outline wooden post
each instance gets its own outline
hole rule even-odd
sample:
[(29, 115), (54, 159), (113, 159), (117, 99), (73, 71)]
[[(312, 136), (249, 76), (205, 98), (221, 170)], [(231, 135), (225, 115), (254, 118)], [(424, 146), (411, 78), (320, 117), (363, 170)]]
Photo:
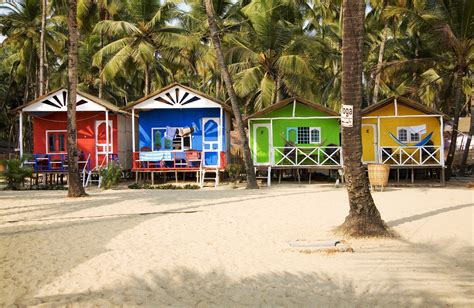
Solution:
[(109, 138), (109, 123), (108, 110), (105, 111), (106, 133), (106, 166), (108, 165), (109, 161), (109, 143), (110, 145)]
[(411, 171), (412, 171), (411, 174), (411, 182), (413, 185), (414, 181), (414, 168), (412, 168)]
[(18, 134), (19, 142), (19, 150), (20, 160), (23, 156), (23, 112), (20, 112), (19, 115), (19, 136)]
[(132, 156), (133, 154), (134, 152), (135, 154), (135, 111), (133, 107), (132, 110)]
[(154, 184), (154, 171), (151, 171), (151, 182), (153, 186)]

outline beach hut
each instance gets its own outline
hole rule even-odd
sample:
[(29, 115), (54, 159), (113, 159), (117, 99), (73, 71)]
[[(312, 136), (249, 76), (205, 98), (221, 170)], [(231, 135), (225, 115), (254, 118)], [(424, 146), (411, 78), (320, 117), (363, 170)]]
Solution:
[[(96, 171), (105, 166), (112, 160), (119, 163), (125, 169), (131, 169), (131, 133), (130, 116), (113, 104), (81, 91), (77, 91), (77, 118), (76, 122), (77, 128), (77, 143), (79, 154), (78, 158), (81, 171), (86, 172)], [(27, 114), (32, 118), (33, 138), (33, 161), (29, 162), (37, 173), (66, 173), (68, 164), (67, 151), (67, 99), (68, 93), (66, 89), (59, 89), (46, 94), (15, 109), (19, 116), (19, 145), (20, 157), (24, 156), (23, 143), (23, 114)]]
[(444, 183), (443, 123), (444, 115), (431, 108), (404, 97), (399, 96), (388, 98), (362, 110), (362, 131), (363, 163), (376, 163), (389, 164), (392, 169), (397, 169), (397, 179), (399, 179), (399, 169), (411, 169), (412, 181), (414, 180), (414, 169), (437, 169), (440, 173), (440, 180)]
[(268, 185), (271, 185), (271, 170), (295, 169), (299, 177), (299, 169), (305, 169), (311, 170), (318, 169), (323, 170), (340, 169), (342, 165), (342, 159), (340, 143), (340, 131), (339, 114), (328, 108), (301, 98), (289, 98), (268, 107), (248, 117), (249, 139), (253, 161), (257, 169), (266, 169)]
[[(177, 181), (178, 173), (195, 173), (202, 184), (206, 178), (206, 174), (214, 174), (212, 178), (217, 186), (219, 178), (219, 172), (223, 171), (227, 163), (229, 146), (229, 134), (231, 126), (231, 109), (220, 101), (201, 92), (178, 83), (174, 83), (155, 92), (127, 106), (125, 110), (131, 110), (134, 131), (133, 152), (133, 169), (138, 177), (140, 173), (151, 173), (152, 184), (156, 173), (174, 173)], [(137, 137), (135, 133), (135, 121), (138, 115)]]

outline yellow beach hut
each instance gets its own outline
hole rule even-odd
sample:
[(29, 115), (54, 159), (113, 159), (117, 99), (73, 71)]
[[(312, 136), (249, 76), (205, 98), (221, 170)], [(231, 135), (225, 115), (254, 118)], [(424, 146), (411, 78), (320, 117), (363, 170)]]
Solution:
[(378, 163), (389, 164), (392, 169), (397, 169), (397, 179), (400, 169), (412, 169), (412, 183), (414, 178), (414, 169), (423, 168), (435, 169), (439, 171), (438, 175), (442, 183), (444, 183), (443, 122), (445, 115), (431, 108), (404, 97), (397, 96), (388, 98), (362, 110), (362, 129), (363, 163)]

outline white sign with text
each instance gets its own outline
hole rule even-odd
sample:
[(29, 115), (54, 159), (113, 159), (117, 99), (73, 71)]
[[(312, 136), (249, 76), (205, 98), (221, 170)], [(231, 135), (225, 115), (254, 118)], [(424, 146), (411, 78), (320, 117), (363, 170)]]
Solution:
[(353, 127), (353, 106), (351, 105), (342, 105), (341, 110), (341, 126), (346, 127)]

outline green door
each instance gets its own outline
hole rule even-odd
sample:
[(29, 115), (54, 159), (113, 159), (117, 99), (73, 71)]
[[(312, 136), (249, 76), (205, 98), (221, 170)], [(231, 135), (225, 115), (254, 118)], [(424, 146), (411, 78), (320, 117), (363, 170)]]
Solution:
[(256, 164), (270, 164), (270, 143), (269, 134), (270, 124), (255, 124), (255, 142), (254, 146), (255, 151), (254, 156), (255, 154), (255, 160)]

